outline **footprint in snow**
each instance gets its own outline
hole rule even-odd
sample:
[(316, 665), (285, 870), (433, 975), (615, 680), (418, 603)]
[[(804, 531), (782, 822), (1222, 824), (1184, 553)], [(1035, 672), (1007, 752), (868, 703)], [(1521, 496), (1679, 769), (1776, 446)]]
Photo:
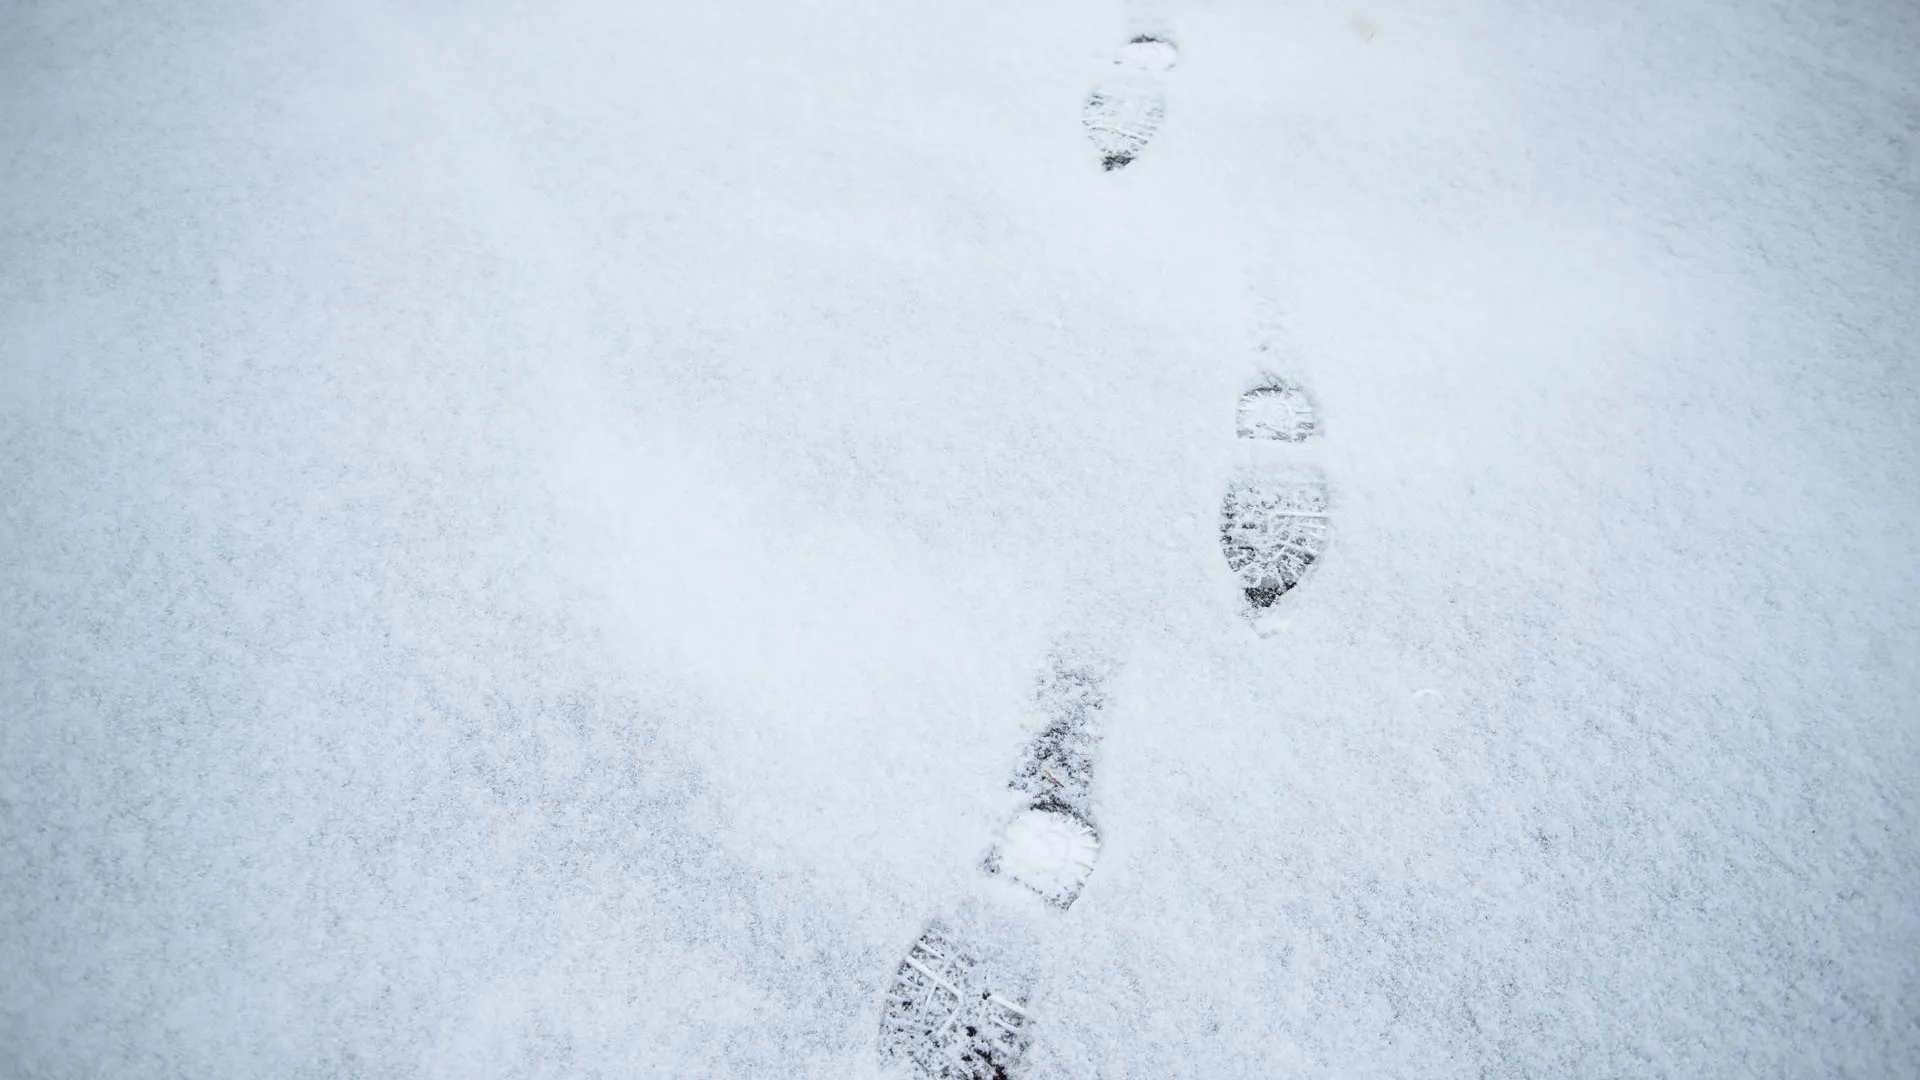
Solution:
[(1104, 705), (1105, 670), (1096, 660), (1056, 655), (1049, 671), (1043, 676), (1035, 699), (1046, 720), (1015, 771), (1010, 786), (1028, 797), (1028, 808), (1015, 817), (984, 864), (986, 870), (1026, 887), (1054, 907), (1064, 911), (1075, 901), (1091, 872), (1099, 850), (1098, 834), (1091, 820), (1090, 805), (1094, 751), (1100, 735), (1099, 718)]
[[(1229, 483), (1222, 503), (1221, 542), (1229, 569), (1236, 575), (1245, 599), (1245, 614), (1256, 623), (1281, 597), (1299, 585), (1323, 554), (1328, 535), (1326, 485), (1316, 472), (1294, 466), (1270, 465), (1240, 474)], [(1302, 387), (1288, 380), (1268, 376), (1241, 396), (1237, 412), (1237, 435), (1243, 439), (1299, 444), (1310, 440), (1319, 430), (1314, 405)]]
[(1267, 439), (1293, 443), (1303, 442), (1316, 433), (1317, 424), (1313, 403), (1302, 386), (1274, 376), (1262, 380), (1261, 384), (1243, 393), (1238, 404), (1236, 416), (1238, 437), (1249, 439)]
[[(1100, 846), (1090, 807), (1094, 759), (1109, 672), (1103, 661), (1080, 650), (1057, 648), (1034, 696), (1044, 720), (1015, 769), (1008, 785), (1023, 796), (1027, 805), (1008, 823), (982, 865), (987, 875), (1018, 887), (995, 897), (997, 912), (990, 918), (975, 917), (967, 928), (935, 920), (909, 949), (886, 993), (879, 1043), (882, 1060), (909, 1066), (931, 1080), (1009, 1080), (1029, 1041), (1026, 980), (1020, 966), (1018, 938), (1075, 902), (1091, 874)], [(1028, 893), (1041, 904), (1018, 900)]]
[(911, 945), (890, 987), (883, 1011), (880, 1039), (881, 1057), (890, 1063), (909, 1066), (932, 1080), (1007, 1080), (1029, 1044), (1029, 1021), (1022, 994), (1012, 988), (999, 964), (973, 947), (944, 922), (936, 921)]
[(1165, 116), (1164, 76), (1177, 61), (1177, 50), (1171, 42), (1153, 35), (1138, 35), (1115, 53), (1110, 70), (1090, 94), (1083, 109), (1083, 123), (1101, 158), (1103, 168), (1111, 172), (1131, 163), (1159, 131)]

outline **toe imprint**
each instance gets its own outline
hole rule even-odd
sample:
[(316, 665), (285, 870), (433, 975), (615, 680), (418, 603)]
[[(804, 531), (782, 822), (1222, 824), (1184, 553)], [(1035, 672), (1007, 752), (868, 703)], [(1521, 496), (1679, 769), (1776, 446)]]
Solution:
[(994, 986), (994, 971), (954, 940), (945, 926), (935, 923), (912, 945), (889, 988), (882, 1024), (880, 1044), (883, 1057), (911, 1062), (929, 1080), (1006, 1080), (1026, 1049), (1029, 1023), (1023, 1000)]
[(1229, 487), (1222, 506), (1221, 539), (1227, 563), (1240, 580), (1251, 614), (1269, 608), (1285, 593), (1295, 587), (1321, 555), (1327, 536), (1327, 497), (1325, 485), (1316, 479), (1242, 479)]

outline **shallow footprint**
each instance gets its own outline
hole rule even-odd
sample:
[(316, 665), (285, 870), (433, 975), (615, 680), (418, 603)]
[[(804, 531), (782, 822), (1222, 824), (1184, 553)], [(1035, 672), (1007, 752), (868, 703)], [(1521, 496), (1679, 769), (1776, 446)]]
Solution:
[(1139, 35), (1115, 53), (1112, 70), (1089, 95), (1083, 110), (1083, 123), (1102, 160), (1103, 168), (1111, 172), (1132, 162), (1161, 127), (1165, 112), (1164, 75), (1177, 61), (1177, 50), (1170, 41), (1151, 35)]
[(955, 930), (937, 920), (913, 943), (889, 987), (881, 1023), (880, 1050), (883, 1060), (911, 1065), (930, 1080), (1006, 1080), (1026, 1049), (1030, 1037), (1023, 993), (1004, 983), (995, 962), (966, 943)]
[(1313, 403), (1303, 387), (1293, 381), (1269, 376), (1257, 386), (1242, 394), (1237, 409), (1237, 434), (1242, 438), (1297, 442), (1305, 441), (1317, 432), (1317, 421)]
[(1323, 552), (1327, 534), (1327, 491), (1324, 483), (1314, 476), (1303, 474), (1290, 476), (1242, 477), (1230, 484), (1222, 505), (1221, 542), (1228, 566), (1236, 573), (1245, 597), (1249, 617), (1257, 617), (1302, 581)]
[(1057, 650), (1035, 696), (1046, 721), (1015, 770), (1010, 786), (1028, 796), (1028, 808), (1014, 818), (984, 864), (986, 870), (1025, 886), (1051, 905), (1064, 911), (1077, 899), (1097, 860), (1100, 843), (1090, 810), (1094, 750), (1098, 742), (1108, 672), (1099, 660), (1064, 649)]
[[(1237, 577), (1246, 602), (1245, 614), (1257, 622), (1262, 614), (1300, 583), (1320, 558), (1327, 540), (1327, 487), (1317, 472), (1278, 464), (1245, 472), (1230, 483), (1223, 500), (1220, 530), (1222, 549), (1229, 567)], [(1236, 407), (1236, 435), (1244, 440), (1301, 444), (1317, 436), (1319, 426), (1314, 402), (1301, 383), (1266, 373), (1255, 385), (1241, 394)]]

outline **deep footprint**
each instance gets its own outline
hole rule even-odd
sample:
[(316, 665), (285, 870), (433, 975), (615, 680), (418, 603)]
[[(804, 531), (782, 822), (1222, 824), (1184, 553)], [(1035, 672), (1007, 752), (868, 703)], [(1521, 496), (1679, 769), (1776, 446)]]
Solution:
[(1100, 736), (1100, 715), (1105, 703), (1106, 672), (1096, 660), (1059, 653), (1042, 679), (1035, 698), (1046, 720), (1016, 769), (1009, 786), (1027, 796), (1029, 806), (1012, 821), (984, 864), (987, 870), (1027, 887), (1051, 905), (1064, 911), (1077, 899), (1097, 859), (1100, 842), (1090, 811), (1094, 751)]
[(996, 984), (994, 967), (957, 942), (948, 927), (936, 921), (914, 942), (890, 985), (882, 1022), (880, 1049), (883, 1059), (910, 1063), (931, 1080), (1007, 1080), (1027, 1046), (1029, 1022), (1022, 997)]
[(1150, 35), (1140, 35), (1117, 51), (1113, 60), (1114, 70), (1091, 91), (1083, 110), (1083, 122), (1107, 172), (1119, 169), (1132, 162), (1159, 131), (1165, 116), (1164, 75), (1177, 61), (1177, 51), (1170, 41)]

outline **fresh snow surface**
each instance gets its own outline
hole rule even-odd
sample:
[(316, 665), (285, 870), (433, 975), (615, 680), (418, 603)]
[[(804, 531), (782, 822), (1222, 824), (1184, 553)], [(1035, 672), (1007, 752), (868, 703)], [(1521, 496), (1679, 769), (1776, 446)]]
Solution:
[[(1911, 1077), (1920, 1074), (1920, 210), (1920, 9), (1906, 0), (1628, 0), (1624, 3), (856, 3), (67, 3), (0, 8), (0, 1077), (69, 1078), (877, 1077), (885, 990), (924, 933), (949, 925), (1017, 968), (1027, 1078)], [(1001, 932), (977, 901), (983, 856), (1024, 805), (1006, 779), (1040, 723), (1033, 686), (1062, 634), (1112, 659), (1092, 798), (1100, 860), (1071, 909)], [(1327, 479), (1327, 550), (1256, 633), (1221, 551), (1221, 503), (1231, 476), (1305, 464)], [(1176, 65), (1121, 80), (1165, 102), (1153, 139), (1126, 168), (1103, 172), (1083, 114), (1141, 28), (1178, 47)], [(1237, 401), (1272, 374), (1305, 388), (1320, 424), (1302, 445), (1236, 438)]]

